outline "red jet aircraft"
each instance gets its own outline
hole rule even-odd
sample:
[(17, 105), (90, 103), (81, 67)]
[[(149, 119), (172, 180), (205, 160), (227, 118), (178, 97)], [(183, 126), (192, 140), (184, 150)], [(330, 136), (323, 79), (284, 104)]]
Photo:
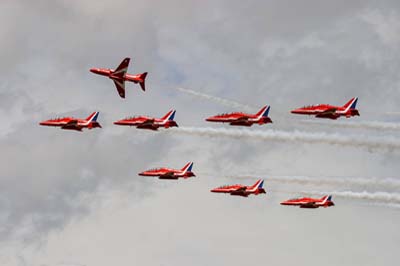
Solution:
[(174, 121), (174, 117), (176, 112), (175, 110), (170, 110), (166, 115), (159, 119), (145, 116), (132, 117), (123, 119), (115, 122), (113, 123), (117, 125), (130, 126), (136, 126), (137, 128), (154, 130), (158, 130), (159, 127), (169, 128), (170, 127), (178, 127), (177, 123)]
[(240, 112), (236, 112), (227, 114), (222, 114), (214, 116), (212, 116), (206, 119), (206, 121), (211, 122), (220, 122), (224, 123), (226, 122), (230, 124), (230, 125), (239, 126), (247, 126), (249, 127), (253, 125), (253, 124), (257, 124), (261, 125), (263, 124), (272, 123), (272, 120), (268, 117), (269, 109), (270, 111), (270, 106), (264, 106), (258, 113), (254, 114), (248, 114)]
[(160, 168), (148, 170), (143, 172), (139, 173), (140, 176), (158, 176), (159, 179), (173, 179), (194, 177), (195, 175), (192, 171), (193, 162), (189, 162), (181, 169), (180, 170), (168, 168)]
[(327, 195), (319, 199), (304, 197), (302, 198), (290, 199), (286, 201), (279, 203), (282, 205), (287, 205), (298, 206), (301, 208), (312, 208), (327, 207), (334, 206), (331, 195)]
[(264, 180), (259, 179), (255, 184), (251, 186), (247, 186), (239, 184), (233, 185), (222, 186), (211, 190), (211, 192), (218, 193), (228, 193), (231, 195), (238, 196), (247, 197), (251, 194), (255, 194), (256, 195), (264, 193), (265, 195), (266, 191), (263, 187)]
[(82, 131), (82, 128), (86, 128), (90, 129), (95, 128), (101, 128), (101, 126), (97, 121), (97, 117), (98, 119), (99, 112), (93, 112), (90, 116), (85, 119), (79, 119), (71, 117), (67, 117), (52, 119), (40, 122), (40, 125), (44, 126), (48, 126), (61, 127), (61, 129), (70, 130)]
[(336, 119), (342, 116), (349, 118), (353, 116), (360, 116), (359, 112), (356, 108), (358, 97), (353, 98), (343, 106), (334, 106), (326, 104), (315, 105), (302, 107), (291, 111), (291, 113), (295, 114), (310, 115), (314, 115), (318, 118), (323, 118)]
[(130, 58), (125, 58), (119, 65), (116, 70), (110, 69), (98, 68), (94, 68), (90, 69), (91, 72), (97, 74), (108, 77), (113, 80), (116, 87), (121, 98), (125, 98), (125, 81), (129, 81), (135, 83), (139, 83), (143, 91), (145, 91), (145, 81), (147, 74), (147, 72), (140, 74), (133, 75), (126, 73), (130, 62)]

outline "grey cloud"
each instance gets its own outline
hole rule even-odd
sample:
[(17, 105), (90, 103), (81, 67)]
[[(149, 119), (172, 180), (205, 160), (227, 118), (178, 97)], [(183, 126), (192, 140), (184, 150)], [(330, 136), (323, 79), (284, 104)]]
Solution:
[[(112, 126), (112, 121), (133, 114), (161, 115), (171, 108), (177, 108), (177, 122), (183, 126), (204, 126), (204, 119), (208, 113), (231, 111), (231, 107), (193, 98), (172, 89), (179, 87), (252, 106), (271, 105), (271, 116), (277, 120), (272, 129), (319, 131), (320, 125), (304, 125), (288, 115), (288, 110), (299, 105), (322, 102), (339, 104), (354, 96), (360, 96), (361, 121), (381, 119), (380, 113), (398, 112), (399, 90), (399, 54), (396, 48), (399, 12), (399, 1), (337, 1), (333, 2), (309, 1), (201, 1), (171, 1), (163, 3), (156, 1), (24, 1), (1, 1), (0, 31), (1, 79), (0, 83), (2, 131), (0, 141), (2, 166), (0, 170), (2, 241), (7, 248), (0, 255), (10, 265), (56, 265), (62, 261), (73, 261), (84, 265), (127, 264), (136, 262), (149, 265), (170, 264), (220, 264), (241, 265), (250, 261), (256, 265), (265, 259), (274, 264), (341, 265), (395, 265), (398, 235), (393, 221), (399, 220), (397, 211), (362, 205), (356, 200), (339, 199), (336, 207), (324, 212), (303, 212), (278, 207), (279, 199), (292, 195), (270, 192), (266, 198), (253, 198), (248, 201), (210, 195), (210, 187), (231, 181), (223, 176), (246, 169), (274, 175), (354, 176), (398, 179), (399, 154), (344, 147), (298, 143), (257, 143), (238, 140), (201, 138), (189, 135), (159, 134)], [(143, 93), (133, 84), (127, 84), (127, 100), (119, 99), (111, 82), (88, 72), (89, 67), (115, 67), (124, 56), (132, 57), (131, 72), (149, 71), (147, 91)], [(92, 110), (99, 110), (103, 129), (85, 132), (81, 134), (37, 126), (40, 120), (63, 114), (85, 117)], [(148, 167), (163, 165), (177, 167), (192, 159), (200, 177), (186, 182), (162, 183), (152, 179), (138, 179), (135, 173)], [(385, 138), (388, 132), (330, 127), (329, 133), (343, 135), (362, 132), (373, 138)], [(272, 190), (300, 191), (299, 184), (268, 184)], [(332, 253), (318, 243), (329, 243)], [(15, 260), (14, 253), (22, 256), (23, 260)], [(344, 187), (336, 185), (334, 190), (343, 191)], [(390, 137), (398, 137), (398, 132), (391, 132)], [(214, 176), (204, 175), (200, 172), (212, 172)], [(310, 246), (317, 251), (309, 255)]]

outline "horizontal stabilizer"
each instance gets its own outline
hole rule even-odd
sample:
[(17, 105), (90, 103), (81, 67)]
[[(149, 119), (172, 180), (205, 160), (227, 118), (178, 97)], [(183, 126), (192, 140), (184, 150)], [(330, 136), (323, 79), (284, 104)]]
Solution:
[(145, 72), (141, 74), (140, 77), (141, 81), (139, 83), (141, 87), (142, 90), (145, 91), (145, 80), (147, 76), (147, 74), (149, 73)]

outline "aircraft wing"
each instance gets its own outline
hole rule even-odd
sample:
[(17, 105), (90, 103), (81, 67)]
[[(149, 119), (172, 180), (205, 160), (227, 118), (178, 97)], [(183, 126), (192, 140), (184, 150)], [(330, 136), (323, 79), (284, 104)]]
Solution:
[(120, 64), (114, 71), (112, 74), (112, 75), (117, 77), (122, 78), (124, 77), (127, 71), (128, 65), (129, 67), (130, 58), (125, 58)]
[(248, 116), (241, 116), (243, 117), (239, 117), (239, 118), (234, 121), (236, 122), (247, 122), (249, 118)]
[(141, 126), (152, 126), (154, 123), (154, 119), (148, 119), (146, 120), (139, 125)]
[(246, 197), (248, 196), (248, 193), (246, 193), (246, 189), (248, 189), (244, 186), (241, 187), (235, 190), (230, 192), (230, 195), (234, 195)]
[(155, 120), (153, 119), (149, 119), (141, 123), (136, 126), (138, 128), (142, 128), (147, 129), (156, 130), (158, 129), (158, 125), (154, 124)]
[(172, 172), (167, 172), (159, 176), (160, 179), (177, 179), (174, 175), (174, 173)]
[(78, 120), (74, 119), (75, 120), (71, 120), (66, 123), (66, 124), (61, 127), (61, 129), (70, 129), (77, 130), (81, 131), (82, 129), (82, 127), (80, 126), (78, 126)]
[(327, 115), (331, 115), (335, 114), (335, 113), (337, 110), (337, 108), (331, 108), (329, 109), (328, 109), (318, 114), (319, 115), (323, 116)]
[(75, 120), (71, 120), (66, 123), (63, 127), (68, 127), (77, 126), (78, 124), (78, 120), (74, 119)]
[(114, 83), (121, 98), (125, 98), (125, 83), (123, 79), (119, 80), (113, 79)]
[(309, 202), (301, 204), (300, 203), (300, 208), (318, 208), (318, 206), (317, 206), (315, 201), (313, 202)]
[(235, 190), (233, 191), (235, 192), (242, 192), (246, 191), (246, 186), (243, 186), (239, 188)]

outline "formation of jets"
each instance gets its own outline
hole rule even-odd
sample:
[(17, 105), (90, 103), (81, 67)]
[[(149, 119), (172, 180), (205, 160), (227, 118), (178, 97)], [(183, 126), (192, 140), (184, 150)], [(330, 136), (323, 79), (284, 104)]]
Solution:
[[(360, 115), (356, 107), (358, 98), (354, 97), (343, 106), (335, 106), (326, 104), (312, 105), (292, 110), (290, 113), (304, 115), (312, 115), (318, 118), (338, 119), (340, 117), (344, 117), (348, 118)], [(148, 72), (133, 75), (127, 73), (130, 61), (130, 58), (125, 58), (115, 70), (106, 68), (91, 68), (90, 72), (110, 78), (114, 83), (121, 98), (125, 98), (125, 80), (140, 85), (141, 89), (145, 92), (145, 82)], [(270, 106), (266, 105), (259, 110), (256, 114), (249, 114), (241, 112), (236, 112), (225, 114), (221, 114), (205, 118), (209, 122), (228, 123), (232, 126), (242, 126), (249, 127), (254, 124), (263, 125), (273, 122), (269, 116)], [(157, 118), (146, 116), (137, 116), (125, 118), (114, 122), (115, 125), (124, 126), (133, 126), (139, 129), (157, 130), (163, 128), (179, 127), (174, 118), (177, 110), (171, 110), (161, 118)], [(94, 112), (85, 119), (80, 119), (72, 117), (67, 117), (51, 119), (40, 122), (40, 125), (58, 127), (65, 130), (69, 130), (82, 131), (83, 128), (101, 128), (100, 124), (97, 120), (100, 112)], [(263, 186), (265, 181), (260, 179), (252, 185), (248, 186), (240, 184), (221, 186), (210, 190), (213, 193), (223, 193), (235, 196), (247, 197), (251, 195), (267, 194)], [(156, 177), (160, 179), (174, 179), (194, 177), (196, 175), (192, 172), (193, 162), (188, 162), (182, 169), (174, 169), (165, 167), (147, 170), (140, 173), (137, 175)], [(327, 195), (321, 198), (310, 198), (306, 197), (291, 199), (281, 202), (281, 205), (298, 206), (301, 208), (314, 208), (334, 206), (331, 195)]]
[[(327, 104), (302, 107), (291, 111), (293, 114), (312, 115), (318, 118), (338, 119), (341, 115), (346, 117), (359, 116), (359, 112), (356, 108), (357, 98), (353, 98), (347, 103), (343, 107), (327, 105)], [(271, 119), (268, 115), (270, 110), (270, 106), (264, 106), (260, 111), (255, 114), (248, 114), (241, 112), (236, 112), (225, 114), (220, 114), (206, 118), (206, 121), (211, 122), (228, 123), (233, 126), (244, 126), (249, 127), (255, 124), (263, 125), (264, 124), (272, 123)], [(177, 110), (170, 110), (167, 114), (160, 118), (156, 118), (147, 116), (138, 116), (128, 117), (114, 122), (115, 125), (124, 126), (134, 126), (139, 129), (159, 130), (157, 128), (165, 128), (178, 127), (177, 123), (174, 119)], [(92, 115), (85, 119), (78, 119), (70, 117), (58, 118), (40, 122), (40, 125), (47, 126), (57, 126), (63, 129), (70, 129), (80, 131), (85, 127), (90, 129), (97, 127), (101, 128), (100, 124), (96, 121), (99, 112), (92, 113)], [(95, 118), (92, 122), (88, 122), (93, 114), (95, 114)]]

